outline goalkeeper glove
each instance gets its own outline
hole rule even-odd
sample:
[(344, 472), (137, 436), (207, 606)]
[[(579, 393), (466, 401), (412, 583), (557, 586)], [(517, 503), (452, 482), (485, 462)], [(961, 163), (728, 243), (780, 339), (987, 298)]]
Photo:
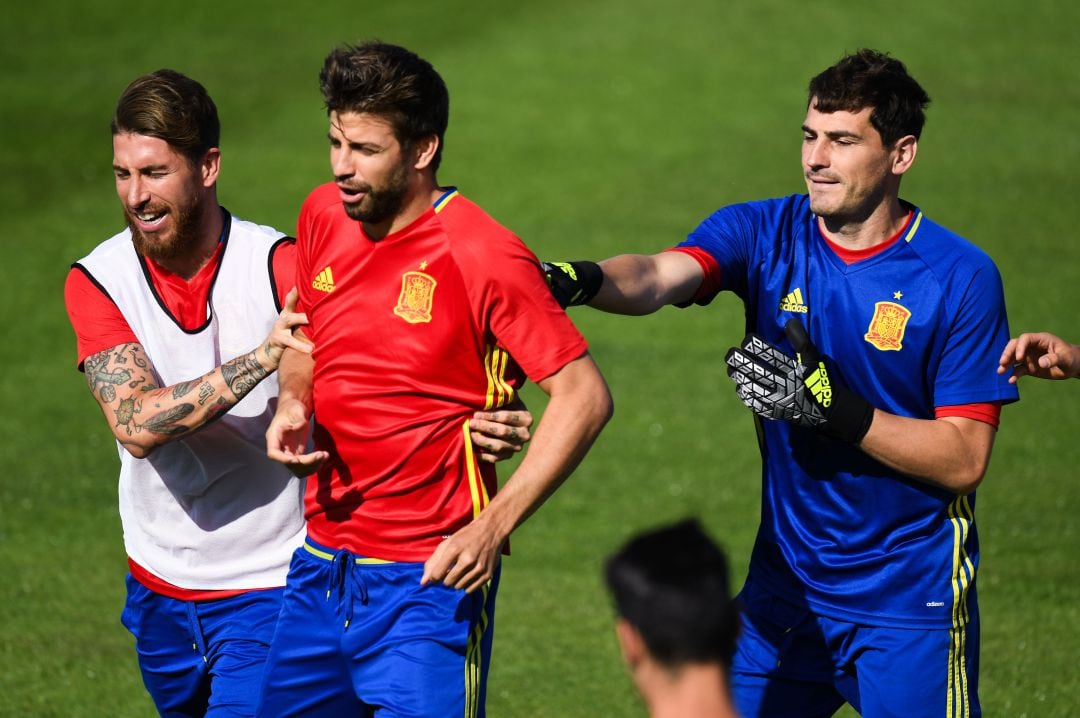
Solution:
[(728, 375), (735, 381), (737, 394), (746, 406), (763, 418), (785, 420), (800, 426), (811, 428), (840, 441), (856, 444), (865, 436), (873, 419), (874, 409), (872, 405), (843, 386), (837, 377), (830, 377), (824, 358), (810, 340), (800, 320), (792, 318), (785, 327), (785, 333), (797, 353), (797, 358), (792, 358), (755, 334), (747, 335), (741, 347), (732, 347), (725, 356)]
[(603, 284), (604, 276), (598, 264), (588, 261), (577, 261), (573, 262), (542, 262), (541, 266), (550, 290), (562, 308), (588, 303), (597, 293)]

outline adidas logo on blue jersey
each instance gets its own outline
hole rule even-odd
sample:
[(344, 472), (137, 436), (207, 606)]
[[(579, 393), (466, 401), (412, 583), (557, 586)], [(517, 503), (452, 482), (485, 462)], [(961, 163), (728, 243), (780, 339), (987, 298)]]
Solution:
[(803, 302), (801, 288), (796, 288), (782, 299), (779, 307), (781, 311), (800, 313), (808, 313), (808, 308)]

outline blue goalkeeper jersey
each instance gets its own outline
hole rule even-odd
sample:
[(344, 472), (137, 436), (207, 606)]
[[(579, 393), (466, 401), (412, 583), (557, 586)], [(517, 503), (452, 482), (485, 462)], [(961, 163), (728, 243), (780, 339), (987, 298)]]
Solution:
[[(794, 356), (782, 328), (792, 317), (800, 317), (817, 347), (830, 358), (829, 372), (877, 408), (902, 416), (933, 420), (936, 407), (1017, 400), (1017, 389), (996, 373), (1000, 352), (1009, 337), (1001, 279), (991, 259), (973, 244), (925, 218), (916, 207), (901, 239), (877, 254), (848, 265), (826, 244), (805, 195), (726, 206), (705, 219), (679, 247), (697, 247), (714, 257), (720, 268), (720, 289), (734, 291), (745, 303), (748, 329)], [(762, 517), (750, 564), (750, 578), (775, 594), (826, 616), (870, 625), (925, 628), (963, 625), (974, 606), (974, 584), (979, 552), (974, 520), (975, 495), (959, 496), (909, 478), (850, 446), (782, 421), (760, 421), (759, 430), (763, 460)], [(698, 299), (707, 305), (716, 294)]]

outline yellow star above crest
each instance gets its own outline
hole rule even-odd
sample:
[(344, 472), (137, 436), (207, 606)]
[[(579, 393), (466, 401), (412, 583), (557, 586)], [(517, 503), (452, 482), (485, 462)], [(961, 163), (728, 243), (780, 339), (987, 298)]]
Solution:
[(902, 298), (904, 296), (903, 295), (901, 291), (897, 291), (893, 293), (893, 295), (894, 299), (898, 300)]
[(425, 260), (420, 263), (420, 267), (419, 267), (421, 271), (425, 270), (428, 264), (429, 263)]

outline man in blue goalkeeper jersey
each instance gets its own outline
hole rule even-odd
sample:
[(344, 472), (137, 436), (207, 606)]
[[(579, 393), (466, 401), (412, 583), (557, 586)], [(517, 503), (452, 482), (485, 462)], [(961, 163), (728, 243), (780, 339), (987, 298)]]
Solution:
[(830, 716), (847, 701), (865, 716), (978, 716), (979, 619), (974, 589), (978, 557), (974, 492), (987, 470), (1002, 404), (1017, 400), (1016, 388), (997, 372), (999, 353), (1009, 338), (1001, 281), (993, 262), (979, 248), (935, 223), (899, 195), (900, 180), (915, 162), (928, 96), (896, 58), (861, 49), (810, 80), (801, 158), (808, 194), (727, 206), (707, 217), (681, 245), (652, 256), (622, 255), (603, 261), (546, 264), (552, 292), (564, 303), (584, 303), (609, 312), (645, 315), (665, 305), (708, 305), (720, 291), (732, 291), (745, 302), (748, 334), (725, 358), (739, 396), (759, 417), (763, 472), (762, 518), (741, 598), (743, 626), (731, 673), (736, 703), (743, 716)]

